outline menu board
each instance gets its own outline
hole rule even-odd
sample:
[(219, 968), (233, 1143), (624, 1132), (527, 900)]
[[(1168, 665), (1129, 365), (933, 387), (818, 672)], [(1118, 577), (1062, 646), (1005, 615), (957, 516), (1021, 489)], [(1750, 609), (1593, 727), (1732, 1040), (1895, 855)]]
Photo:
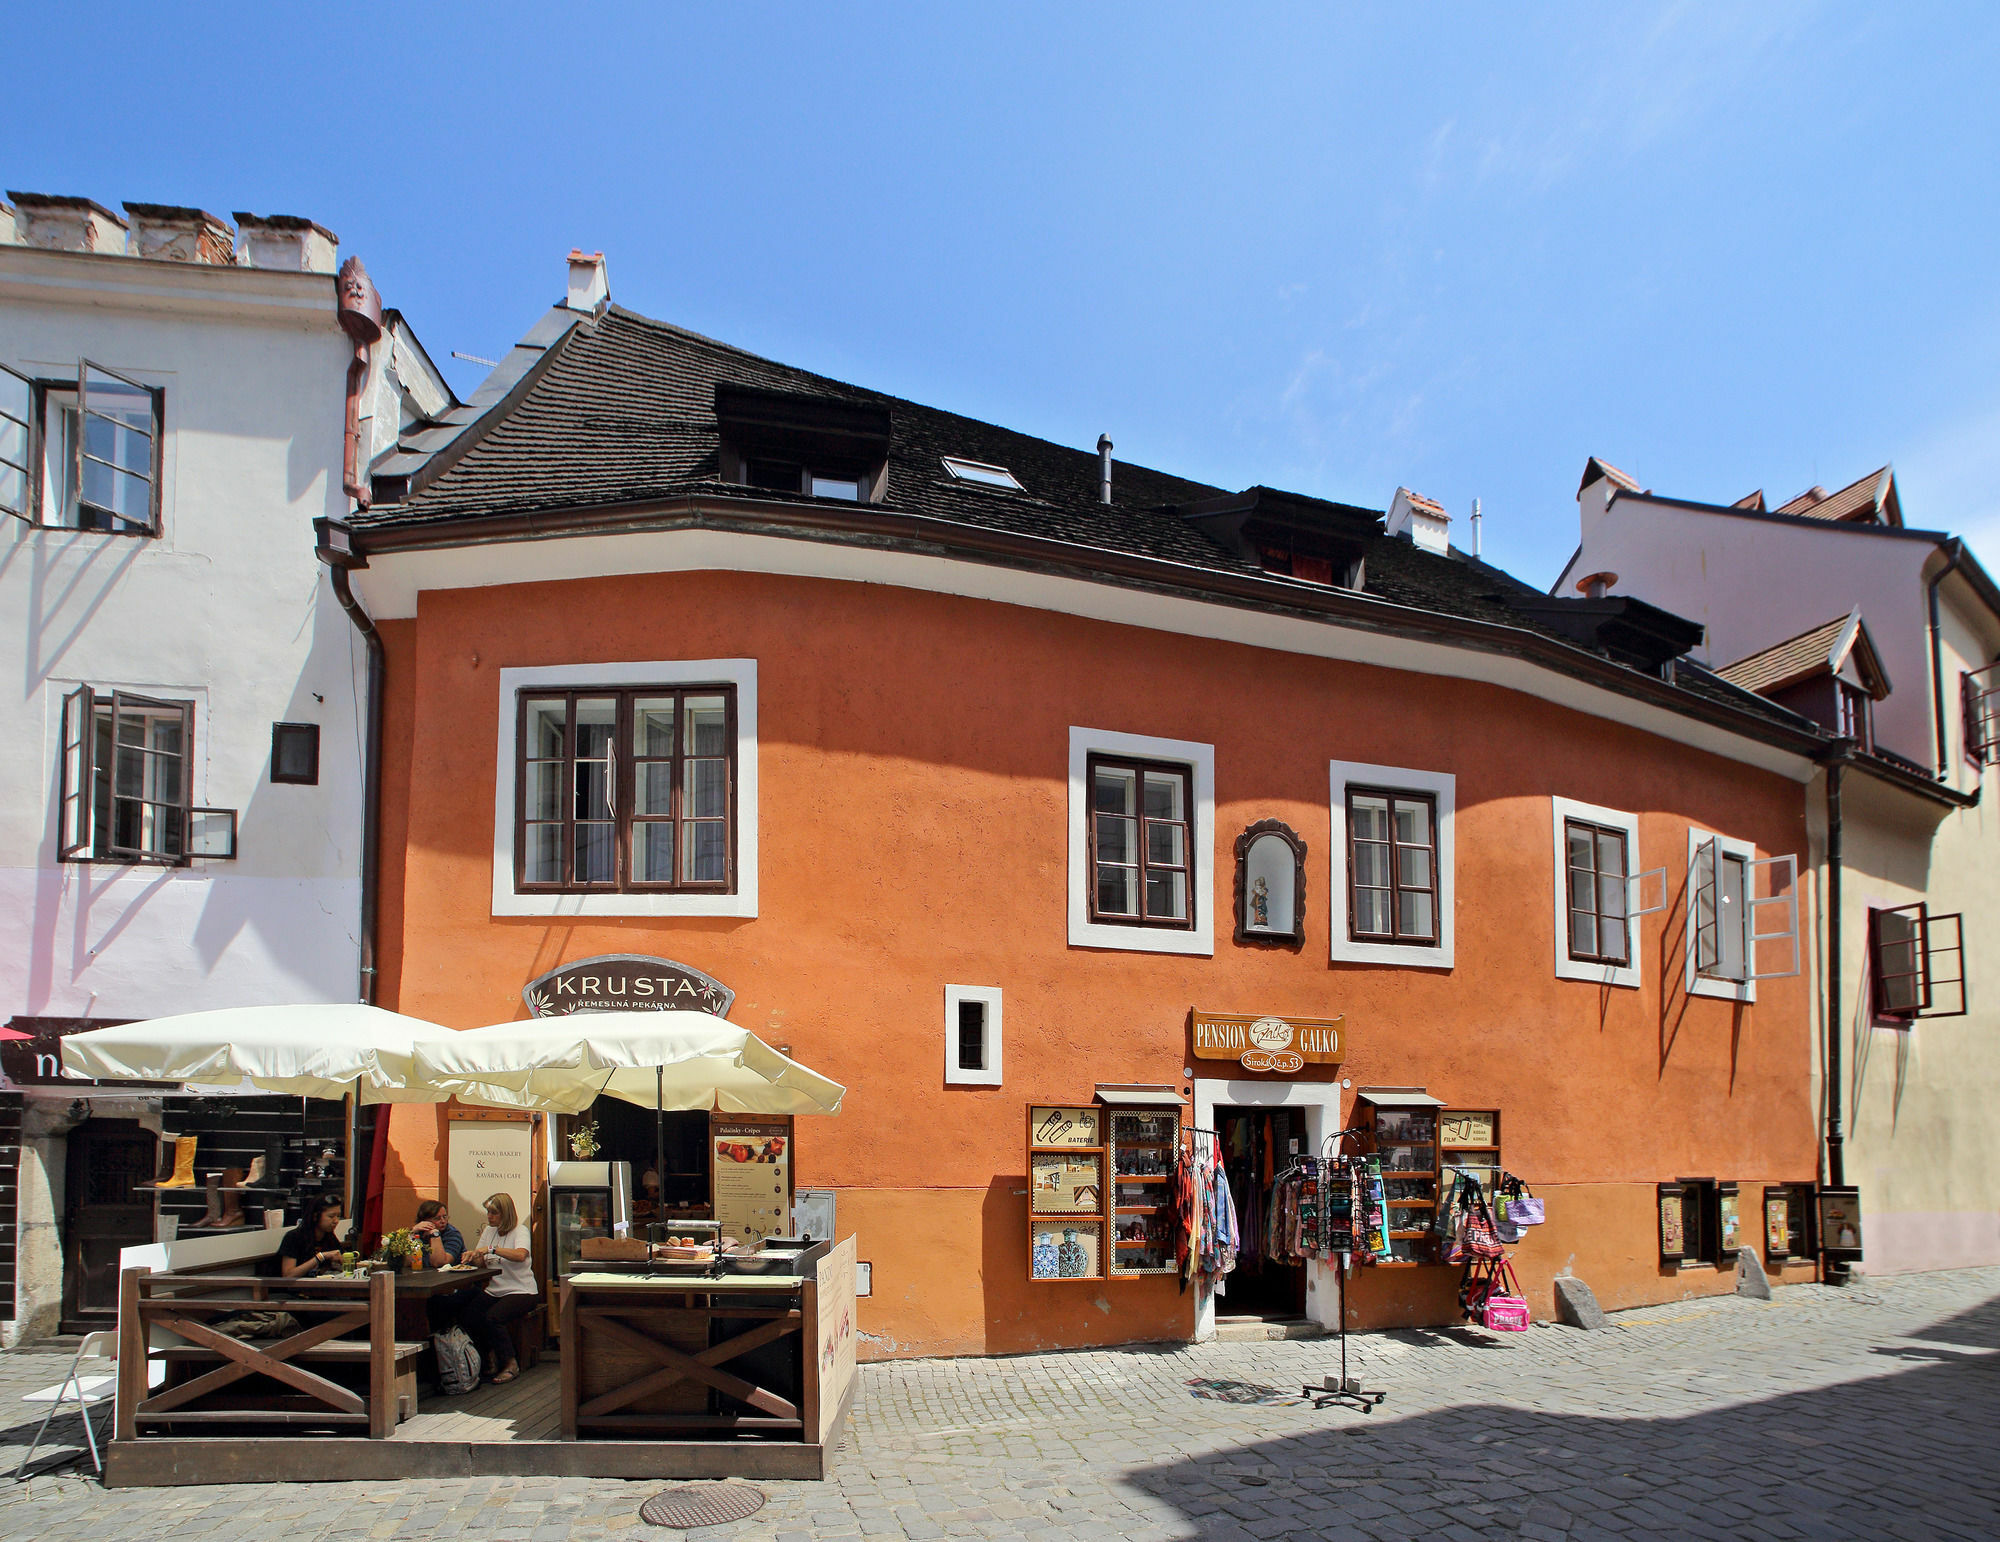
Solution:
[(788, 1120), (711, 1119), (710, 1130), (713, 1212), (722, 1236), (752, 1247), (770, 1235), (789, 1235), (791, 1210), (791, 1127)]

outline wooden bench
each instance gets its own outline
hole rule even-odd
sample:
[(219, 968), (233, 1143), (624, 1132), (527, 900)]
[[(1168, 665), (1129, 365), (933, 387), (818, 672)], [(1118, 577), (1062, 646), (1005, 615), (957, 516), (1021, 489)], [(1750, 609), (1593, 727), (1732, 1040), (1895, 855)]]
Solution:
[[(394, 1383), (398, 1422), (407, 1421), (418, 1412), (417, 1365), (427, 1346), (420, 1342), (398, 1341), (393, 1345)], [(364, 1340), (341, 1340), (328, 1341), (289, 1356), (290, 1363), (369, 1367), (372, 1347)], [(175, 1368), (191, 1367), (212, 1368), (224, 1364), (226, 1357), (217, 1351), (194, 1345), (176, 1345), (153, 1350), (153, 1357)], [(188, 1371), (177, 1368), (169, 1373), (169, 1386), (187, 1377)]]
[(546, 1339), (547, 1312), (545, 1303), (538, 1303), (530, 1313), (507, 1324), (517, 1362), (523, 1372), (537, 1364)]

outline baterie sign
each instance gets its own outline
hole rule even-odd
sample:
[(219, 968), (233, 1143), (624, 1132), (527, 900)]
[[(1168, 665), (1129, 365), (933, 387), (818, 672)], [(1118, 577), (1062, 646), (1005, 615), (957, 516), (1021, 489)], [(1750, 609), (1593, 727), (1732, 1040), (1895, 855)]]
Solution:
[(707, 974), (672, 960), (639, 955), (607, 955), (568, 963), (531, 981), (521, 992), (532, 1013), (538, 1017), (558, 1016), (580, 1011), (692, 1009), (725, 1018), (733, 1004), (734, 992)]
[(1210, 1013), (1195, 1009), (1191, 1014), (1193, 1055), (1200, 1059), (1237, 1059), (1246, 1070), (1293, 1074), (1309, 1063), (1339, 1063), (1344, 1059), (1343, 1017), (1328, 1020)]

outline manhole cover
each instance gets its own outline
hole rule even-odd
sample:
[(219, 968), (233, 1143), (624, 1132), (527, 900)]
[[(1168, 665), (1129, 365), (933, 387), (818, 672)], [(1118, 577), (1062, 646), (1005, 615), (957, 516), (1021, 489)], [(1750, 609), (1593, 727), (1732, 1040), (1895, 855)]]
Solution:
[(765, 1495), (761, 1490), (746, 1484), (726, 1482), (706, 1487), (686, 1486), (663, 1491), (645, 1502), (639, 1511), (643, 1520), (655, 1526), (682, 1529), (719, 1525), (743, 1519), (758, 1511), (765, 1503)]

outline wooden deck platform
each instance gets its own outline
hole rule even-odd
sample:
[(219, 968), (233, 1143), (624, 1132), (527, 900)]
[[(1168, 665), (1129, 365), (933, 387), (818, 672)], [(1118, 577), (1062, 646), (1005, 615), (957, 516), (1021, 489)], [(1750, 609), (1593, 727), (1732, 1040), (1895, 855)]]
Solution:
[[(105, 1485), (115, 1487), (275, 1482), (370, 1481), (448, 1477), (537, 1475), (671, 1480), (730, 1477), (818, 1480), (829, 1475), (833, 1452), (819, 1444), (754, 1440), (561, 1440), (560, 1362), (552, 1355), (505, 1386), (486, 1385), (459, 1399), (431, 1396), (385, 1440), (326, 1434), (279, 1436), (254, 1434), (112, 1442), (106, 1448)], [(837, 1429), (845, 1429), (856, 1383), (850, 1386)]]

